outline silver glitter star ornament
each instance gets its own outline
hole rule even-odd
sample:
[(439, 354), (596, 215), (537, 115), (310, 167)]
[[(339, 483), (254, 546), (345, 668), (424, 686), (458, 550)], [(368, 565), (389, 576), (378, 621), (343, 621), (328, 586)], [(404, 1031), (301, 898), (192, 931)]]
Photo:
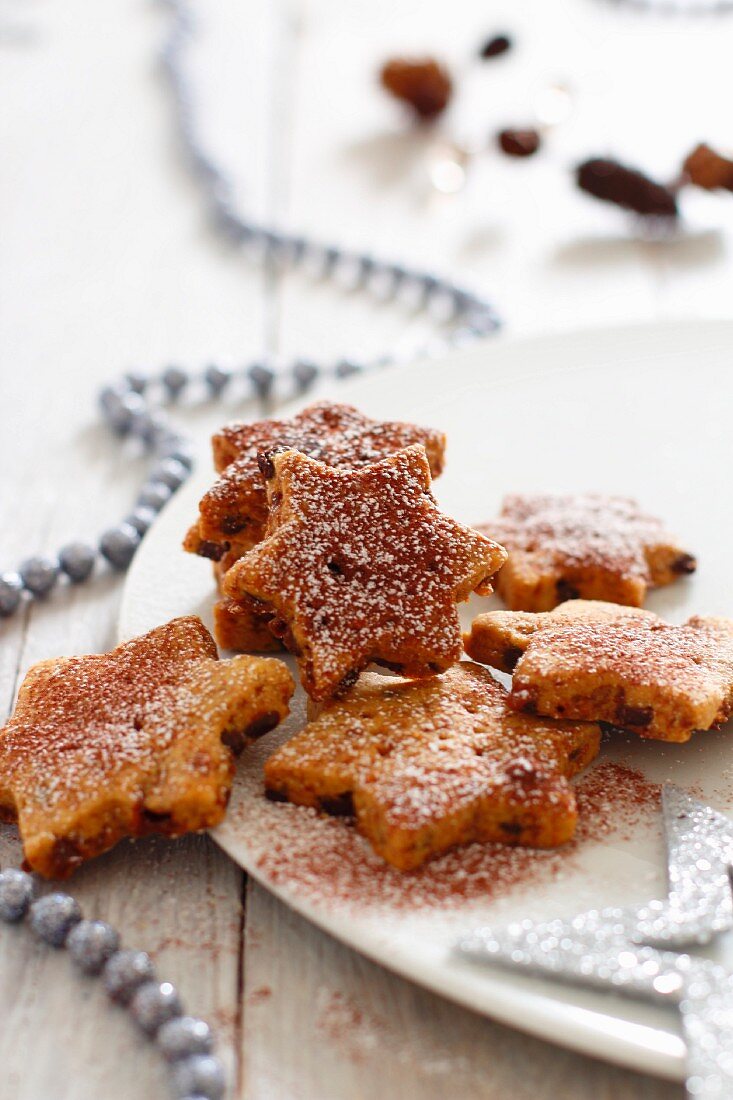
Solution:
[(715, 935), (733, 927), (733, 898), (728, 870), (733, 864), (733, 823), (709, 806), (695, 800), (677, 787), (666, 785), (663, 792), (663, 814), (668, 857), (668, 898), (664, 901), (654, 901), (638, 910), (635, 937), (638, 941), (671, 947), (707, 943)]
[(725, 817), (675, 787), (666, 786), (662, 797), (668, 857), (668, 897), (634, 909), (609, 908), (585, 912), (571, 919), (544, 922), (522, 921), (497, 930), (484, 926), (463, 937), (456, 948), (463, 957), (549, 976), (566, 982), (625, 993), (630, 996), (679, 1007), (687, 1048), (687, 1092), (698, 1100), (720, 1100), (733, 1097), (733, 975), (722, 966), (672, 948), (708, 943), (713, 937), (733, 927), (733, 907), (729, 871), (733, 858), (733, 826)]

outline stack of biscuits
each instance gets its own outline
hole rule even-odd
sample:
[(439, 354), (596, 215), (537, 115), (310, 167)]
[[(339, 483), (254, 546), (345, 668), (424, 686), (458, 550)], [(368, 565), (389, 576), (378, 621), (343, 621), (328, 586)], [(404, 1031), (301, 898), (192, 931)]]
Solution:
[[(593, 495), (508, 497), (497, 519), (470, 529), (439, 511), (431, 486), (443, 469), (445, 442), (442, 433), (418, 425), (370, 420), (350, 406), (318, 403), (291, 419), (230, 426), (213, 438), (218, 480), (203, 500), (184, 547), (213, 560), (221, 595), (215, 609), (217, 641), (226, 648), (250, 651), (285, 649), (294, 655), (310, 705), (311, 723), (266, 761), (265, 780), (267, 796), (349, 816), (384, 859), (405, 871), (456, 844), (479, 840), (552, 847), (572, 837), (577, 818), (570, 779), (598, 753), (602, 722), (662, 740), (685, 740), (694, 729), (719, 725), (733, 705), (733, 626), (720, 619), (695, 619), (677, 628), (640, 609), (648, 590), (695, 571), (695, 559), (631, 499)], [(456, 606), (472, 593), (488, 596), (495, 586), (510, 611), (481, 614), (462, 640)], [(515, 674), (509, 692), (485, 666)]]
[[(470, 528), (440, 511), (432, 491), (444, 465), (445, 437), (433, 428), (368, 418), (351, 406), (320, 401), (290, 419), (229, 425), (212, 438), (217, 480), (200, 502), (198, 517), (185, 538), (185, 549), (212, 561), (219, 593), (214, 610), (216, 641), (239, 655), (219, 662), (214, 641), (196, 617), (178, 619), (107, 654), (44, 662), (27, 673), (14, 714), (0, 735), (0, 814), (19, 823), (29, 867), (59, 877), (123, 837), (154, 831), (172, 835), (217, 824), (227, 808), (236, 754), (286, 716), (294, 683), (283, 661), (255, 655), (290, 651), (309, 701), (309, 723), (266, 759), (266, 795), (351, 820), (383, 859), (404, 872), (455, 846), (479, 841), (553, 848), (573, 837), (578, 813), (571, 779), (599, 754), (603, 723), (661, 741), (686, 741), (694, 731), (718, 727), (733, 710), (733, 621), (697, 616), (673, 626), (641, 607), (649, 590), (695, 572), (696, 559), (631, 499), (596, 495), (508, 496), (496, 519)], [(461, 635), (457, 604), (495, 589), (508, 610), (487, 610)], [(512, 674), (509, 690), (495, 672)]]

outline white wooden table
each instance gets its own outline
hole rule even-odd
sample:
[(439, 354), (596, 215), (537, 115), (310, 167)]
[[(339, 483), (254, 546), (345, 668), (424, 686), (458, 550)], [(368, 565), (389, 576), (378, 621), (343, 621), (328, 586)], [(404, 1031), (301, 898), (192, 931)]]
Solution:
[[(724, 94), (731, 38), (729, 21), (658, 20), (600, 0), (510, 3), (328, 0), (199, 0), (204, 37), (193, 61), (214, 150), (242, 179), (241, 198), (252, 212), (455, 274), (491, 295), (511, 332), (677, 316), (726, 315), (731, 305), (733, 198), (699, 195), (687, 204), (693, 228), (675, 242), (638, 242), (618, 213), (581, 198), (570, 185), (569, 166), (583, 156), (613, 151), (669, 176), (695, 140), (730, 141), (729, 95)], [(110, 375), (134, 365), (242, 360), (264, 353), (337, 354), (409, 346), (430, 330), (397, 308), (380, 309), (344, 293), (257, 273), (209, 234), (196, 194), (178, 164), (155, 62), (165, 16), (147, 1), (0, 0), (0, 116), (2, 123), (0, 298), (0, 477), (3, 511), (0, 564), (8, 569), (27, 553), (53, 550), (71, 536), (91, 536), (129, 506), (144, 467), (113, 444), (95, 421), (93, 393)], [(114, 922), (128, 942), (151, 950), (162, 973), (178, 983), (189, 1008), (215, 1023), (238, 1096), (250, 1100), (357, 1100), (362, 1097), (557, 1098), (678, 1098), (682, 1090), (549, 1047), (473, 1015), (411, 986), (335, 943), (270, 898), (203, 836), (181, 842), (123, 845), (78, 873), (72, 886), (87, 912)], [(166, 1094), (163, 1067), (123, 1014), (108, 1009), (96, 984), (72, 974), (67, 958), (33, 944), (24, 930), (0, 930), (0, 1100), (127, 1100)], [(374, 69), (387, 54), (438, 51), (461, 71), (461, 93), (445, 130), (475, 143), (503, 124), (524, 123), (537, 90), (558, 79), (578, 89), (576, 112), (532, 163), (481, 157), (463, 194), (447, 199), (426, 189), (426, 136), (407, 132), (400, 115), (374, 88)], [(22, 672), (38, 658), (103, 649), (113, 643), (120, 582), (105, 575), (84, 590), (66, 590), (0, 627), (0, 710), (8, 712)], [(507, 28), (520, 45), (508, 59), (484, 66), (470, 60), (486, 33)], [(18, 859), (17, 838), (9, 828), (0, 833), (0, 861)], [(204, 432), (224, 416), (221, 409), (196, 414), (191, 429)], [(225, 414), (247, 416), (259, 410), (244, 401)]]

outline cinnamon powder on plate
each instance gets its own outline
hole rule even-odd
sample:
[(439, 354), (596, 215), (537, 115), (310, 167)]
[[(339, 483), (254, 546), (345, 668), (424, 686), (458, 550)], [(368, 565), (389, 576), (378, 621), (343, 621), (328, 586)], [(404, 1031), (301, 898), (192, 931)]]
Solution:
[(611, 835), (627, 840), (642, 825), (651, 821), (659, 809), (662, 786), (648, 781), (638, 770), (619, 763), (603, 762), (580, 779), (576, 786), (580, 819), (574, 840), (558, 849), (546, 850), (512, 847), (496, 844), (474, 844), (451, 851), (410, 873), (400, 872), (384, 863), (352, 826), (340, 819), (329, 818), (313, 810), (282, 803), (271, 803), (257, 795), (257, 815), (247, 814), (246, 828), (255, 830), (249, 841), (259, 851), (258, 868), (273, 884), (283, 886), (316, 904), (363, 909), (416, 910), (433, 908), (454, 909), (471, 900), (489, 901), (508, 896), (513, 890), (550, 881), (572, 870), (582, 849)]

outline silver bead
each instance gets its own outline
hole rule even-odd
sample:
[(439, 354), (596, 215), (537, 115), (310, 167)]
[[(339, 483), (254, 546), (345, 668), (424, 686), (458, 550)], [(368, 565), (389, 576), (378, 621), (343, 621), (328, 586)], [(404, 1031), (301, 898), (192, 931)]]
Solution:
[(293, 375), (296, 385), (299, 390), (305, 390), (314, 382), (319, 373), (319, 367), (313, 362), (306, 360), (298, 360), (293, 367)]
[(15, 922), (21, 919), (26, 913), (33, 899), (35, 888), (34, 881), (30, 875), (18, 869), (10, 868), (0, 874), (0, 920), (8, 922)]
[(177, 366), (170, 366), (163, 371), (161, 378), (162, 383), (170, 398), (174, 400), (181, 394), (188, 384), (188, 374), (181, 368)]
[(104, 417), (107, 418), (113, 414), (119, 406), (122, 394), (118, 387), (110, 386), (106, 386), (98, 393), (98, 403)]
[(98, 974), (111, 956), (119, 949), (119, 935), (108, 923), (98, 920), (81, 920), (71, 930), (66, 941), (66, 946), (75, 964), (87, 974)]
[(300, 260), (300, 264), (307, 275), (313, 278), (323, 278), (328, 274), (332, 265), (335, 261), (335, 250), (315, 242), (307, 243)]
[(335, 368), (336, 377), (343, 379), (356, 374), (360, 373), (363, 369), (362, 365), (350, 359), (342, 359), (336, 363)]
[(157, 517), (157, 512), (149, 507), (141, 505), (135, 508), (133, 512), (126, 516), (124, 522), (130, 525), (136, 529), (141, 537), (145, 534)]
[(127, 522), (122, 522), (116, 527), (109, 529), (102, 534), (99, 543), (100, 552), (114, 569), (121, 571), (128, 567), (140, 542), (140, 536), (137, 530)]
[(79, 541), (65, 545), (59, 552), (59, 562), (61, 569), (73, 583), (82, 583), (89, 577), (93, 569), (96, 555), (93, 547), (86, 543)]
[(151, 981), (143, 984), (135, 992), (130, 1003), (130, 1011), (139, 1026), (148, 1034), (153, 1035), (165, 1022), (182, 1014), (182, 1008), (177, 992), (171, 983)]
[(404, 265), (395, 263), (390, 265), (389, 270), (394, 282), (395, 290), (407, 276), (408, 272)]
[(253, 385), (255, 391), (259, 397), (264, 398), (270, 394), (275, 380), (275, 373), (272, 368), (268, 367), (262, 363), (253, 363), (247, 370), (247, 374)]
[(0, 617), (6, 617), (12, 615), (17, 609), (20, 602), (23, 589), (23, 580), (19, 573), (10, 571), (0, 574)]
[(143, 394), (147, 386), (149, 380), (147, 376), (137, 371), (130, 371), (125, 374), (124, 379), (130, 390), (139, 395)]
[(205, 1021), (187, 1016), (182, 1016), (173, 1019), (162, 1025), (156, 1037), (156, 1042), (164, 1057), (169, 1061), (175, 1061), (196, 1054), (207, 1054), (211, 1052), (213, 1044), (213, 1039), (210, 1027)]
[(129, 949), (116, 952), (111, 956), (104, 967), (102, 980), (107, 994), (111, 999), (126, 1005), (140, 986), (153, 981), (155, 974), (153, 964), (148, 954), (142, 951)]
[(447, 323), (453, 320), (458, 310), (455, 295), (451, 287), (447, 285), (438, 285), (432, 293), (429, 300), (428, 305), (431, 316), (437, 321), (443, 324)]
[(140, 439), (147, 446), (154, 446), (158, 444), (159, 440), (167, 435), (170, 431), (170, 422), (165, 413), (160, 409), (146, 410), (133, 417), (130, 429), (133, 435)]
[(343, 251), (337, 246), (332, 245), (324, 248), (323, 252), (324, 274), (330, 275), (343, 257)]
[(239, 244), (248, 238), (249, 234), (246, 228), (242, 224), (236, 212), (230, 205), (219, 202), (215, 204), (212, 214), (213, 223), (215, 228), (222, 233), (234, 244)]
[(124, 435), (131, 431), (139, 418), (147, 416), (148, 411), (144, 399), (136, 392), (129, 390), (120, 396), (116, 408), (108, 414), (107, 419), (111, 427), (120, 434)]
[(167, 486), (171, 491), (175, 491), (187, 478), (190, 470), (182, 463), (175, 459), (169, 458), (165, 458), (155, 466), (150, 475), (150, 480), (155, 483), (161, 483)]
[(423, 295), (423, 299), (426, 304), (433, 292), (440, 288), (441, 284), (440, 279), (434, 275), (426, 273), (420, 275), (418, 279)]
[(21, 566), (19, 571), (25, 588), (37, 597), (43, 597), (49, 593), (54, 586), (59, 574), (59, 563), (51, 558), (38, 556), (26, 560)]
[(360, 287), (366, 274), (364, 265), (368, 259), (357, 254), (341, 252), (331, 273), (335, 282), (346, 291), (355, 291)]
[(210, 1055), (194, 1055), (174, 1064), (172, 1071), (172, 1084), (175, 1097), (183, 1098), (194, 1095), (204, 1097), (208, 1100), (222, 1100), (226, 1087), (226, 1080), (222, 1064), (218, 1059)]
[(137, 504), (150, 508), (157, 512), (164, 506), (172, 495), (169, 487), (160, 482), (152, 481), (143, 486), (139, 494)]
[(48, 944), (55, 947), (63, 946), (72, 928), (81, 918), (81, 910), (75, 899), (65, 893), (51, 893), (31, 903), (29, 913), (30, 927), (34, 934)]
[(204, 370), (204, 381), (207, 388), (213, 396), (219, 396), (227, 386), (231, 379), (231, 373), (215, 364), (211, 364)]
[(193, 466), (194, 462), (192, 450), (185, 440), (179, 436), (172, 435), (170, 438), (161, 441), (157, 448), (158, 455), (162, 458), (169, 458), (174, 459), (191, 470)]

